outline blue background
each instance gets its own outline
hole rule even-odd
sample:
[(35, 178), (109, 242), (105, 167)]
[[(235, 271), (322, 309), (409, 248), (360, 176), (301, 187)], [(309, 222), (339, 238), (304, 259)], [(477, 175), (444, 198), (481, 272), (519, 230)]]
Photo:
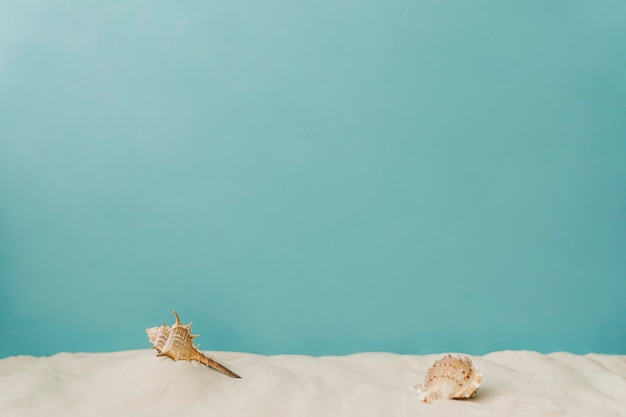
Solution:
[(203, 349), (274, 353), (343, 354), (361, 351), (416, 353), (459, 351), (476, 354), (505, 349), (584, 352), (626, 353), (626, 2), (622, 1), (312, 1), (136, 1), (130, 2), (1, 0), (0, 5), (0, 313), (3, 323), (0, 356), (149, 348), (144, 328), (174, 321), (170, 310), (177, 309), (185, 322), (193, 320)]

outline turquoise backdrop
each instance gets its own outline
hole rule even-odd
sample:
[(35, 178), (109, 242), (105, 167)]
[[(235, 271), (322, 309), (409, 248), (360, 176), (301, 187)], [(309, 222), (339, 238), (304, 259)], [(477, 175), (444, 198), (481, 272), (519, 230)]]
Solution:
[(64, 1), (0, 0), (0, 312), (3, 323), (0, 357), (19, 354), (49, 355), (61, 351), (103, 351), (149, 348), (144, 328), (173, 321), (172, 308), (193, 325), (203, 349), (264, 353), (344, 354), (361, 351), (416, 353), (455, 351), (477, 354), (506, 349), (553, 351), (626, 353), (626, 1), (471, 1), (397, 0)]

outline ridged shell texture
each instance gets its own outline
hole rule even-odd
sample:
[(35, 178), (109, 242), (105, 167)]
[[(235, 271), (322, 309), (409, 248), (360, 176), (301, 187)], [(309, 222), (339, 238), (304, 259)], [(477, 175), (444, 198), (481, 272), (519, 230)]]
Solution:
[(425, 382), (417, 387), (419, 399), (426, 402), (433, 402), (438, 400), (470, 398), (474, 396), (480, 385), (482, 375), (469, 357), (446, 355), (445, 357), (435, 362), (433, 366), (427, 371)]
[(198, 335), (191, 335), (191, 323), (183, 326), (178, 315), (174, 310), (176, 321), (171, 327), (163, 324), (159, 327), (155, 327), (146, 329), (149, 340), (153, 345), (153, 349), (157, 350), (157, 356), (167, 356), (174, 360), (194, 360), (234, 378), (240, 378), (240, 376), (230, 370), (201, 352), (194, 346), (193, 341)]

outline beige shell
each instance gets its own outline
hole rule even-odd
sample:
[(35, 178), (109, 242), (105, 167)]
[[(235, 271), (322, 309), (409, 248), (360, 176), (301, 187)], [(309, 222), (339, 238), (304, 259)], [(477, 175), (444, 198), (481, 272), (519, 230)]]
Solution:
[(194, 360), (234, 378), (241, 378), (241, 377), (216, 361), (208, 357), (201, 352), (194, 346), (193, 341), (198, 335), (191, 335), (191, 322), (184, 326), (175, 310), (174, 312), (176, 323), (170, 327), (164, 323), (159, 327), (155, 327), (146, 329), (149, 340), (153, 345), (153, 349), (157, 350), (157, 356), (167, 356), (174, 360)]
[(480, 385), (482, 375), (469, 357), (465, 357), (446, 355), (445, 357), (435, 362), (433, 366), (427, 372), (424, 384), (417, 386), (419, 399), (426, 402), (433, 402), (438, 400), (470, 398), (474, 396)]
[(149, 341), (153, 344), (152, 348), (157, 350), (157, 352), (161, 352), (167, 340), (169, 333), (170, 327), (164, 323), (159, 327), (155, 327), (146, 329), (149, 339)]

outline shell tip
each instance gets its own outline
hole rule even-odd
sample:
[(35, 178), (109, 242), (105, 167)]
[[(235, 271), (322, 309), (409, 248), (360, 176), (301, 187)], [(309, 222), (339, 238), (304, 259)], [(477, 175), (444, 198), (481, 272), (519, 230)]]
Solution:
[(174, 310), (173, 309), (173, 313), (175, 316), (176, 320), (176, 324), (178, 325), (182, 324), (181, 323), (180, 319), (176, 311)]

